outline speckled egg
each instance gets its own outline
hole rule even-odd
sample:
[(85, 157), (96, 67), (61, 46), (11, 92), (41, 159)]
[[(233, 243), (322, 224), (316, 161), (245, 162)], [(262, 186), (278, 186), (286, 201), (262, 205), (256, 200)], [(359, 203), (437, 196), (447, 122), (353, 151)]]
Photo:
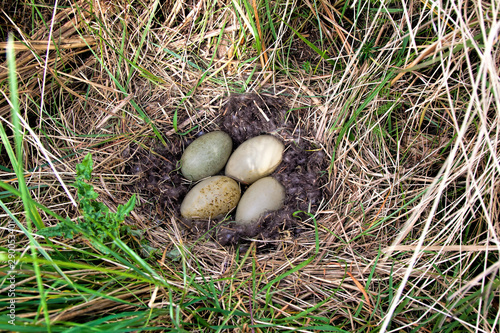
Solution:
[(181, 205), (181, 215), (186, 218), (195, 219), (206, 219), (219, 217), (226, 214), (237, 206), (241, 194), (239, 184), (231, 178), (224, 176), (213, 176), (202, 181), (195, 186), (188, 192)]
[(235, 219), (237, 224), (247, 226), (258, 220), (261, 215), (267, 212), (277, 210), (283, 207), (285, 196), (285, 189), (277, 180), (271, 177), (266, 177), (258, 180), (249, 187), (242, 196), (237, 208)]
[(221, 131), (215, 131), (203, 135), (192, 142), (185, 150), (181, 158), (181, 172), (188, 180), (196, 181), (206, 177), (214, 175), (223, 169), (232, 151), (232, 140), (229, 135)]
[(262, 135), (250, 139), (241, 144), (234, 152), (227, 163), (225, 171), (226, 176), (231, 177), (243, 183), (250, 184), (263, 177), (270, 175), (278, 166), (281, 162), (283, 154), (284, 146), (280, 140), (270, 135)]

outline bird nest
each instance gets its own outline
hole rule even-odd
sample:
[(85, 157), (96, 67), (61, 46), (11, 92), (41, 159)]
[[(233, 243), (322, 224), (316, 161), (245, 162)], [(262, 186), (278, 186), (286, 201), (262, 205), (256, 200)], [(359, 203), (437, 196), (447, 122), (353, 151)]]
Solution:
[[(148, 204), (139, 207), (139, 211), (146, 213), (151, 210), (157, 212), (156, 219), (172, 224), (172, 219), (182, 227), (182, 236), (191, 239), (205, 238), (222, 246), (234, 245), (252, 240), (277, 240), (282, 234), (298, 236), (307, 229), (303, 222), (316, 214), (320, 205), (326, 203), (328, 192), (327, 184), (329, 163), (326, 154), (321, 145), (315, 142), (311, 134), (301, 131), (296, 118), (287, 114), (288, 109), (285, 100), (279, 97), (263, 94), (235, 94), (224, 99), (215, 117), (208, 125), (200, 124), (194, 126), (192, 131), (186, 134), (175, 133), (169, 136), (167, 144), (158, 144), (150, 150), (134, 145), (124, 152), (124, 157), (129, 157), (127, 172), (139, 176), (129, 187), (130, 191), (140, 194)], [(221, 130), (229, 134), (236, 146), (253, 137), (263, 134), (271, 134), (281, 139), (286, 144), (281, 164), (271, 175), (284, 186), (286, 195), (284, 205), (282, 209), (264, 214), (252, 228), (235, 226), (232, 222), (232, 215), (210, 220), (189, 220), (180, 218), (180, 205), (184, 197), (193, 184), (182, 177), (179, 168), (179, 161), (183, 151), (195, 138), (213, 130)]]

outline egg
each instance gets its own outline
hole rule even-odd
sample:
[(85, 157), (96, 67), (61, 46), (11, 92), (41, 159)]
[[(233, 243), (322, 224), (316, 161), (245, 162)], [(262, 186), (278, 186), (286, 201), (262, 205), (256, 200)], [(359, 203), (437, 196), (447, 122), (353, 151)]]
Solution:
[(186, 218), (195, 219), (204, 219), (220, 217), (226, 214), (236, 207), (241, 195), (239, 184), (234, 180), (225, 176), (213, 176), (202, 181), (193, 187), (186, 195), (180, 207), (181, 215)]
[(226, 176), (233, 178), (243, 183), (250, 184), (263, 177), (270, 175), (278, 166), (281, 162), (283, 154), (284, 146), (280, 140), (270, 135), (262, 135), (250, 139), (241, 144), (234, 152), (227, 163), (225, 171)]
[(181, 158), (181, 173), (188, 179), (192, 181), (196, 181), (206, 177), (214, 175), (223, 169), (232, 151), (232, 140), (229, 135), (221, 131), (215, 131), (203, 135), (192, 142), (185, 150)]
[(248, 226), (259, 219), (262, 214), (282, 208), (285, 200), (285, 189), (277, 180), (271, 177), (266, 177), (258, 180), (249, 187), (242, 196), (237, 208), (235, 219), (236, 223), (243, 226)]

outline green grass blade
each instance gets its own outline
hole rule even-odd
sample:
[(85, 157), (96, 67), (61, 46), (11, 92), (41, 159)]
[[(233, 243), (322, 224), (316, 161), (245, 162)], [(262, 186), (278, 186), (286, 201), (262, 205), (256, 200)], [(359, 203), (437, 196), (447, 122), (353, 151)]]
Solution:
[[(25, 182), (22, 159), (22, 153), (23, 145), (21, 125), (19, 120), (20, 114), (19, 110), (18, 93), (17, 76), (15, 60), (14, 43), (13, 37), (11, 34), (8, 41), (7, 52), (8, 73), (10, 94), (11, 110), (15, 144), (17, 157), (13, 153), (9, 154), (17, 176), (25, 212), (26, 221), (28, 228), (26, 235), (31, 236), (32, 230), (31, 221), (35, 222), (38, 228), (44, 227), (40, 217), (36, 209), (31, 203), (31, 198)], [(50, 323), (49, 310), (45, 298), (45, 293), (40, 270), (37, 260), (38, 260), (37, 250), (34, 243), (30, 240), (30, 247), (39, 294), (41, 305), (41, 309), (43, 313), (48, 332), (51, 332), (50, 327)], [(2, 126), (0, 130), (4, 144), (9, 143), (4, 130)]]

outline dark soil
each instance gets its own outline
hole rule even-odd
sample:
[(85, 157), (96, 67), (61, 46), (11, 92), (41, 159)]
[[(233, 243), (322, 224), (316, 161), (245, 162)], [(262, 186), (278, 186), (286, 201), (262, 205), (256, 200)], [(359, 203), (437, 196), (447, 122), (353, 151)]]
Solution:
[[(284, 140), (285, 150), (282, 163), (272, 175), (285, 187), (286, 195), (284, 207), (280, 210), (266, 214), (251, 228), (236, 227), (230, 220), (194, 221), (181, 220), (180, 215), (180, 205), (185, 195), (192, 186), (190, 182), (183, 178), (180, 172), (178, 163), (185, 147), (199, 135), (188, 137), (174, 136), (170, 137), (167, 146), (160, 145), (148, 151), (143, 148), (131, 147), (126, 151), (124, 157), (129, 158), (127, 173), (138, 175), (138, 180), (128, 189), (132, 192), (137, 193), (152, 206), (157, 219), (169, 221), (172, 214), (179, 217), (189, 234), (198, 237), (210, 230), (208, 234), (222, 245), (235, 244), (248, 237), (267, 239), (276, 239), (283, 230), (291, 230), (295, 236), (306, 230), (297, 222), (309, 216), (303, 212), (315, 213), (326, 192), (323, 186), (327, 181), (326, 171), (329, 165), (324, 152), (312, 143), (294, 134), (295, 123), (289, 120), (285, 122), (286, 107), (281, 99), (275, 97), (255, 94), (231, 95), (223, 105), (218, 122), (212, 130), (222, 129), (232, 137), (234, 150), (243, 142), (253, 137), (263, 134), (270, 134)], [(144, 210), (144, 214), (151, 214), (152, 208), (147, 204), (135, 209)], [(242, 184), (242, 194), (247, 186)]]

